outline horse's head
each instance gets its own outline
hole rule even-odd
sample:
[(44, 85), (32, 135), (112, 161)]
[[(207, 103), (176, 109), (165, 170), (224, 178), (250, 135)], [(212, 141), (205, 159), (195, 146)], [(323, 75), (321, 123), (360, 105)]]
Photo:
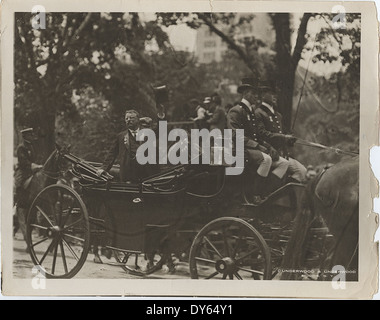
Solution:
[(66, 146), (60, 145), (56, 143), (55, 146), (55, 150), (53, 151), (45, 162), (43, 169), (46, 173), (51, 173), (48, 175), (53, 176), (58, 176), (63, 172), (68, 169), (68, 163), (65, 157), (65, 155), (69, 153), (70, 149), (70, 145)]

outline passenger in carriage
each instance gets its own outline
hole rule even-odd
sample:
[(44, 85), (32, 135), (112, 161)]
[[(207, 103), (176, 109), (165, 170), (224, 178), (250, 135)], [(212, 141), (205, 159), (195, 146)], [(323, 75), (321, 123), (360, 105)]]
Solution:
[[(242, 98), (241, 102), (230, 109), (227, 118), (227, 127), (233, 130), (233, 141), (235, 141), (235, 130), (240, 129), (244, 129), (244, 152), (249, 164), (253, 165), (254, 168), (257, 168), (256, 173), (252, 180), (251, 192), (253, 193), (252, 200), (253, 204), (258, 204), (262, 202), (265, 196), (282, 184), (282, 179), (286, 173), (288, 168), (288, 161), (280, 156), (276, 150), (267, 142), (262, 139), (263, 124), (256, 119), (255, 110), (258, 106), (259, 92), (257, 81), (252, 78), (244, 78), (241, 85), (238, 88), (238, 92), (242, 94)], [(265, 187), (266, 185), (274, 187), (269, 190)]]
[(208, 128), (209, 124), (208, 126), (207, 120), (210, 118), (211, 114), (209, 111), (209, 109), (211, 101), (211, 97), (205, 97), (203, 103), (199, 104), (196, 108), (195, 113), (196, 111), (196, 118), (191, 119), (195, 122), (197, 128), (200, 130), (206, 128)]
[[(103, 171), (109, 172), (117, 158), (119, 158), (120, 168), (120, 181), (125, 182), (138, 183), (142, 178), (147, 177), (157, 172), (158, 168), (153, 165), (140, 165), (136, 159), (136, 154), (138, 147), (144, 142), (136, 140), (137, 133), (140, 129), (147, 128), (152, 128), (153, 120), (148, 117), (140, 118), (139, 113), (135, 110), (132, 109), (125, 112), (125, 121), (127, 129), (118, 134), (106, 157), (102, 167), (98, 172), (98, 175), (101, 175)], [(163, 119), (165, 115), (163, 113), (159, 113), (157, 118)]]
[(305, 182), (307, 170), (300, 162), (291, 157), (289, 157), (288, 148), (293, 146), (297, 139), (293, 135), (285, 134), (282, 119), (282, 115), (277, 111), (277, 107), (276, 84), (272, 81), (259, 81), (259, 87), (261, 98), (261, 105), (256, 109), (255, 114), (258, 120), (263, 123), (262, 138), (272, 145), (278, 151), (280, 155), (288, 160), (288, 172), (289, 176), (287, 182), (292, 182), (301, 183)]
[(210, 127), (210, 131), (214, 129), (220, 129), (222, 133), (226, 126), (226, 114), (225, 110), (222, 106), (222, 101), (220, 96), (216, 93), (214, 93), (211, 97), (210, 111), (212, 114), (210, 118), (206, 121)]

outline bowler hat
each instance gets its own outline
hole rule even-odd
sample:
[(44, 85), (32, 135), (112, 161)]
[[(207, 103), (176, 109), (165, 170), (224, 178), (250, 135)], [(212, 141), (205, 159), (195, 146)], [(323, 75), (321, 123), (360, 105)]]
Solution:
[(247, 89), (252, 89), (257, 90), (258, 88), (258, 84), (256, 79), (251, 77), (245, 77), (247, 78), (243, 78), (240, 85), (238, 87), (237, 91), (238, 93), (242, 93)]

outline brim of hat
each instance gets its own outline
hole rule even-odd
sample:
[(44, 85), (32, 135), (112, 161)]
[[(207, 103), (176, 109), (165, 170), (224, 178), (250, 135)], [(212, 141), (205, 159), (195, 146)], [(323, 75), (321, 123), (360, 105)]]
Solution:
[(248, 84), (242, 84), (244, 85), (240, 85), (237, 90), (238, 93), (242, 93), (245, 89), (250, 89), (257, 90), (258, 88)]
[(273, 88), (268, 86), (259, 86), (258, 89), (261, 90), (273, 90)]

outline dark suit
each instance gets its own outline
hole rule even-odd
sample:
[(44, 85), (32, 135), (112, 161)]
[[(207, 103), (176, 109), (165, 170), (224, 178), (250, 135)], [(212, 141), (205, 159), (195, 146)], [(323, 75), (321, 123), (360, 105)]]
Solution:
[(147, 177), (154, 174), (158, 171), (158, 166), (149, 164), (141, 165), (137, 162), (136, 157), (136, 152), (138, 148), (143, 142), (137, 141), (128, 128), (127, 130), (120, 132), (117, 136), (106, 157), (102, 167), (105, 171), (109, 172), (115, 162), (116, 158), (119, 158), (120, 167), (120, 171), (119, 176), (121, 182), (129, 181), (134, 182), (138, 182), (142, 178)]

